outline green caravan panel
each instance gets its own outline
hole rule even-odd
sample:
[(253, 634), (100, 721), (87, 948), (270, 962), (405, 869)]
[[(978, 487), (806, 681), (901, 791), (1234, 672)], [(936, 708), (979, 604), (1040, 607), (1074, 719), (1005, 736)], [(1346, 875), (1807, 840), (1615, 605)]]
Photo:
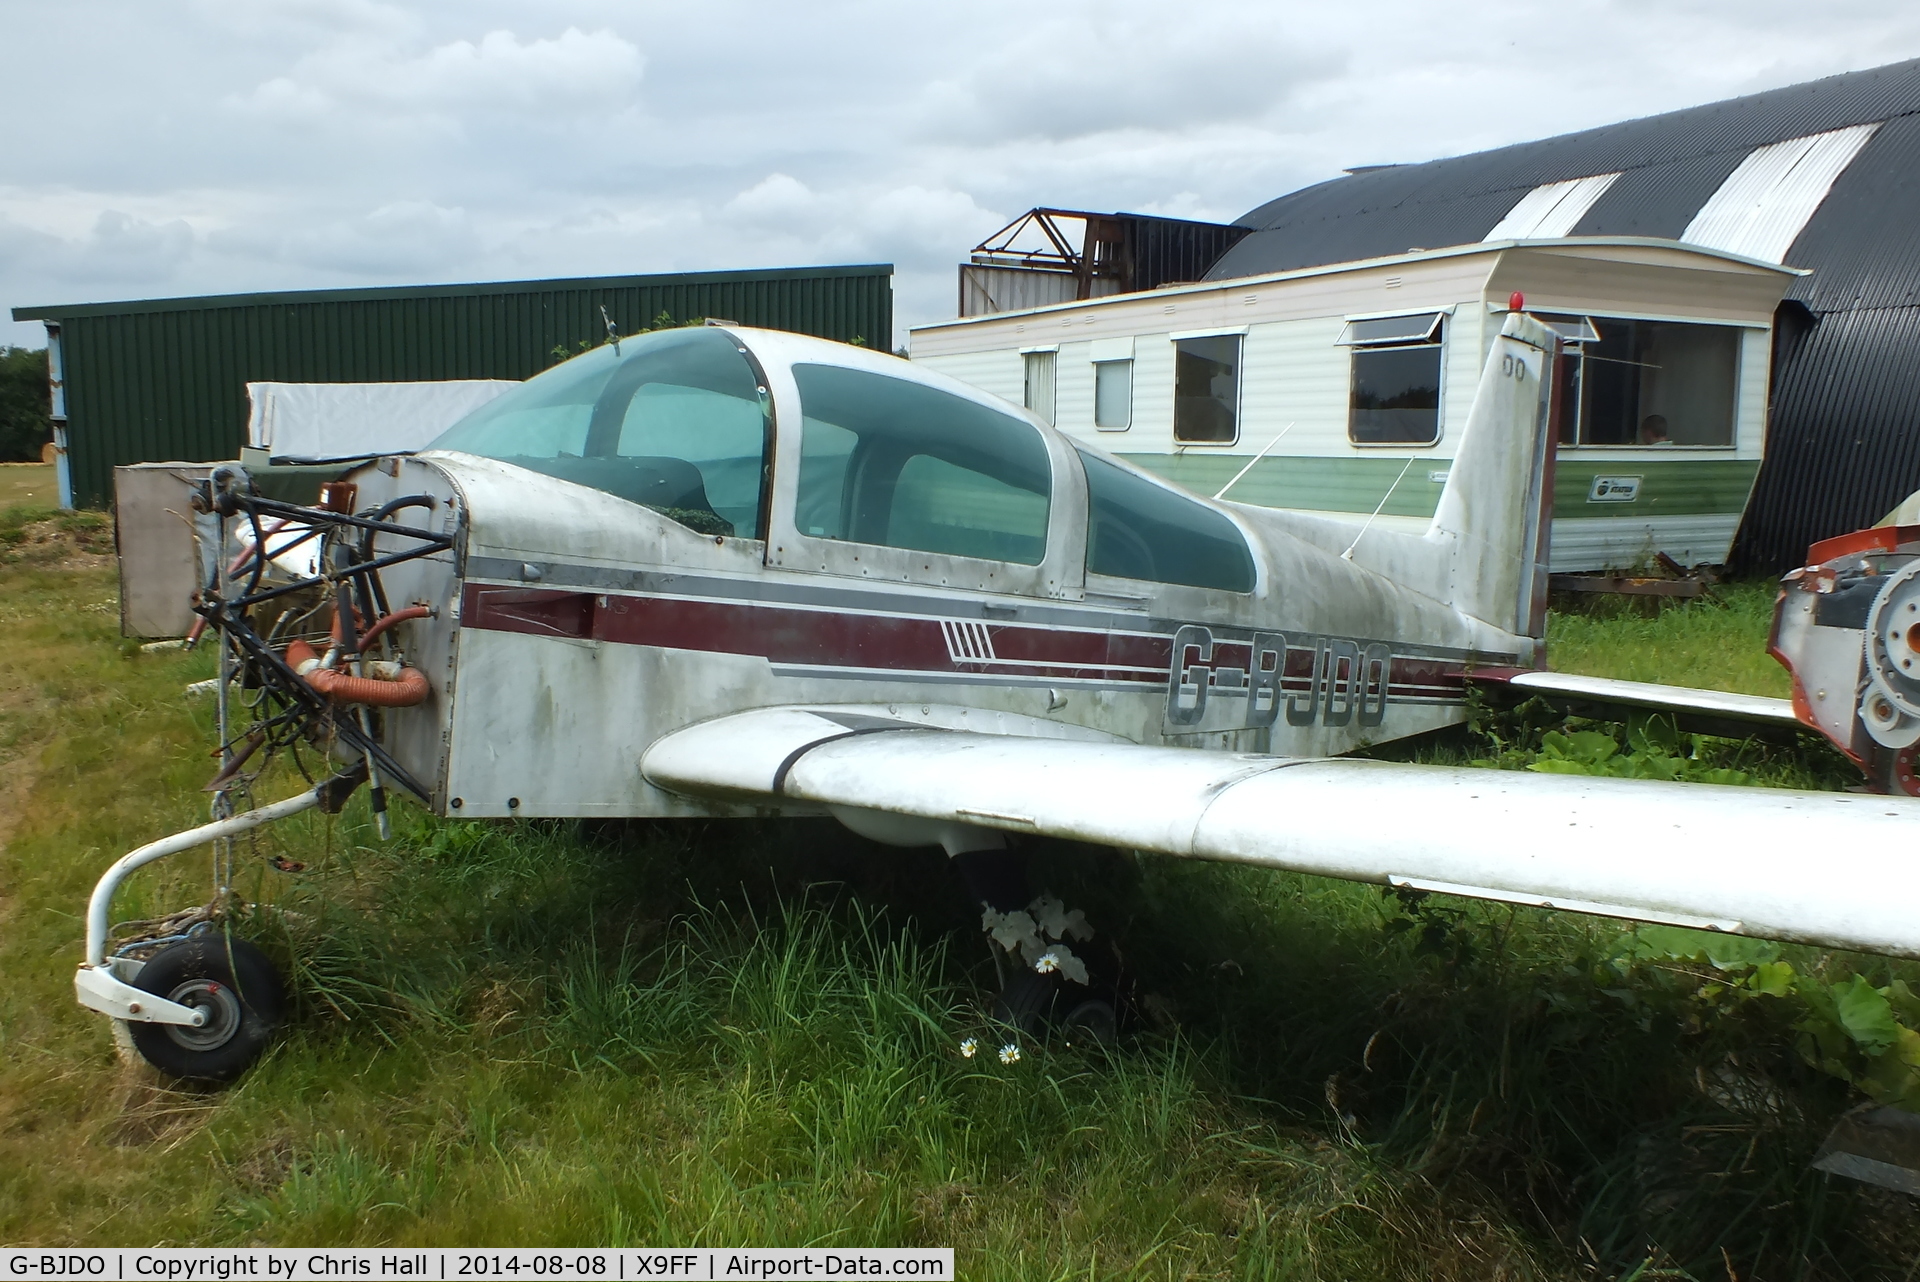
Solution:
[(234, 458), (245, 439), (248, 382), (400, 382), (463, 379), (523, 379), (604, 339), (603, 306), (624, 335), (639, 332), (665, 314), (675, 324), (708, 317), (887, 349), (893, 330), (891, 265), (881, 264), (390, 288), (329, 290), (16, 308), (14, 320), (52, 320), (61, 324), (71, 477), (77, 506), (109, 503), (113, 466), (146, 461), (211, 461)]
[[(1718, 458), (1612, 459), (1562, 453), (1556, 461), (1555, 516), (1605, 518), (1741, 514), (1759, 469), (1759, 460)], [(1261, 460), (1226, 493), (1227, 500), (1262, 506), (1343, 513), (1372, 513), (1385, 497), (1384, 515), (1427, 518), (1435, 511), (1451, 461), (1443, 457), (1415, 457), (1409, 467), (1407, 455), (1367, 455), (1335, 456), (1270, 456)], [(1120, 457), (1196, 493), (1211, 497), (1247, 465), (1247, 455), (1189, 451), (1183, 454), (1131, 453)], [(1589, 501), (1599, 477), (1635, 478), (1637, 484), (1632, 502)]]
[[(1596, 458), (1590, 451), (1574, 455), (1563, 452), (1556, 458), (1554, 515), (1564, 518), (1635, 518), (1708, 515), (1740, 515), (1745, 508), (1761, 463), (1759, 459), (1703, 458), (1662, 459), (1658, 461)], [(1596, 496), (1614, 489), (1613, 485), (1595, 486), (1600, 478), (1636, 478), (1631, 502), (1606, 502)]]
[[(1342, 456), (1269, 456), (1262, 459), (1227, 491), (1225, 500), (1260, 506), (1349, 513), (1372, 513), (1385, 497), (1384, 515), (1429, 518), (1435, 511), (1450, 461), (1441, 457), (1371, 454)], [(1133, 453), (1121, 455), (1125, 460), (1200, 495), (1212, 497), (1249, 463), (1246, 455), (1189, 451), (1183, 454)]]

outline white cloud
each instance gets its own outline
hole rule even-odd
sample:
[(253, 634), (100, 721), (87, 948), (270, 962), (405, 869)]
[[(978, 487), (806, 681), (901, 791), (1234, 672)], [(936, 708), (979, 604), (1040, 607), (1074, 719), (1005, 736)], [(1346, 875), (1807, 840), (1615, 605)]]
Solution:
[(284, 74), (262, 81), (251, 92), (230, 97), (231, 105), (284, 117), (318, 119), (330, 112), (415, 111), (462, 114), (611, 112), (631, 106), (643, 76), (646, 61), (637, 46), (604, 27), (589, 34), (570, 26), (556, 37), (523, 40), (510, 30), (493, 30), (476, 40), (456, 39), (413, 54), (405, 51), (389, 32), (372, 39), (356, 33), (333, 39)]
[(909, 183), (894, 187), (859, 182), (816, 192), (790, 175), (775, 172), (725, 202), (714, 221), (712, 230), (751, 238), (762, 248), (777, 246), (792, 255), (811, 255), (815, 261), (890, 261), (910, 271), (937, 270), (1006, 220), (1001, 214), (982, 208), (969, 193), (952, 188)]
[(199, 237), (185, 220), (148, 221), (116, 209), (105, 209), (80, 234), (70, 237), (54, 236), (0, 215), (0, 273), (61, 281), (88, 293), (103, 285), (146, 287), (181, 279), (197, 249)]
[(748, 225), (790, 227), (795, 220), (813, 221), (821, 201), (805, 184), (785, 173), (773, 173), (729, 200), (722, 208), (722, 213), (733, 217)]
[(444, 208), (427, 201), (398, 201), (355, 215), (320, 224), (304, 223), (265, 235), (253, 228), (241, 228), (210, 235), (207, 248), (219, 253), (272, 260), (287, 266), (365, 278), (405, 276), (414, 280), (436, 279), (485, 252), (479, 235), (467, 210)]
[(1196, 125), (1262, 116), (1306, 82), (1339, 74), (1347, 60), (1346, 50), (1311, 47), (1291, 34), (1292, 21), (1275, 18), (1275, 7), (1227, 0), (1197, 0), (1175, 13), (1167, 9), (1085, 3), (1059, 8), (955, 49), (961, 70), (931, 82), (914, 108), (919, 132), (928, 137), (1007, 142), (1035, 138), (1070, 139), (1129, 130), (1180, 133)]
[[(0, 306), (145, 295), (892, 260), (902, 324), (951, 314), (954, 266), (980, 237), (1035, 203), (1225, 219), (1351, 164), (1457, 154), (1920, 55), (1920, 12), (1871, 0), (1623, 0), (1493, 0), (1451, 8), (1414, 0), (1335, 6), (1292, 0), (1066, 0), (1013, 14), (884, 0), (712, 0), (699, 6), (651, 0), (320, 0), (89, 0), (84, 4), (21, 6), (0, 49), (0, 98), (25, 125), (9, 133), (0, 198)], [(0, 327), (0, 342), (39, 342), (38, 326)], [(87, 92), (73, 93), (71, 67), (85, 61)], [(41, 127), (50, 101), (62, 103), (58, 129)]]

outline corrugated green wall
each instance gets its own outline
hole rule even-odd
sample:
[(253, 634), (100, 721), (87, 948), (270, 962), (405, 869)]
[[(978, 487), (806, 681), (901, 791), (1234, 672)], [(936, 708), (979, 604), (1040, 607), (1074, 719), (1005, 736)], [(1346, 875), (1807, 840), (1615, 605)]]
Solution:
[(318, 291), (14, 309), (14, 319), (59, 321), (64, 360), (70, 472), (76, 506), (99, 506), (110, 500), (112, 467), (142, 461), (232, 459), (245, 440), (248, 381), (365, 382), (528, 377), (553, 363), (553, 348), (597, 341), (605, 331), (599, 308), (604, 305), (623, 333), (638, 332), (665, 311), (677, 321), (708, 316), (887, 348), (893, 332), (890, 264), (380, 289)]

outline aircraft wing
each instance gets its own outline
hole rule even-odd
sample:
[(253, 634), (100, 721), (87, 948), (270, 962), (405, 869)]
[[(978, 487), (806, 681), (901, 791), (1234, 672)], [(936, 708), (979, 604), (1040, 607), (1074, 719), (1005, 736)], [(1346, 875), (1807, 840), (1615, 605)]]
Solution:
[(1735, 738), (1758, 737), (1787, 740), (1801, 734), (1822, 735), (1821, 729), (1798, 718), (1790, 700), (1565, 673), (1490, 666), (1467, 674), (1469, 684), (1512, 702), (1537, 695), (1560, 707), (1579, 714), (1619, 715), (1625, 712), (1656, 712), (1672, 715), (1681, 730)]
[(1920, 863), (1909, 844), (1920, 820), (1920, 800), (1403, 764), (1357, 759), (1301, 759), (941, 728), (898, 718), (883, 706), (758, 709), (697, 724), (656, 741), (641, 761), (645, 778), (667, 791), (719, 800), (825, 807), (834, 813), (915, 818), (931, 845), (944, 824), (1040, 834), (1175, 856), (1247, 863), (1366, 882), (1909, 957), (1920, 957)]

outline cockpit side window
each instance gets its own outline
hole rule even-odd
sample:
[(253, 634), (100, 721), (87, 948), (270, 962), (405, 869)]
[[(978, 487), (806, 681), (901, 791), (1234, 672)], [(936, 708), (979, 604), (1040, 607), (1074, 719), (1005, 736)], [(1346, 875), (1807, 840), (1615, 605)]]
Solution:
[(723, 329), (689, 328), (643, 335), (600, 347), (533, 378), (467, 416), (437, 439), (431, 447), (477, 454), (592, 487), (648, 507), (700, 533), (763, 538), (770, 406), (765, 387), (743, 346)]
[(1052, 473), (1045, 443), (1031, 423), (925, 384), (875, 373), (820, 364), (796, 364), (792, 370), (804, 415), (794, 523), (800, 533), (815, 537), (1035, 566), (1045, 557)]
[(1254, 559), (1239, 528), (1223, 514), (1099, 457), (1080, 450), (1087, 478), (1089, 507), (1087, 569), (1093, 573), (1148, 581), (1246, 593), (1253, 590), (1256, 580)]

